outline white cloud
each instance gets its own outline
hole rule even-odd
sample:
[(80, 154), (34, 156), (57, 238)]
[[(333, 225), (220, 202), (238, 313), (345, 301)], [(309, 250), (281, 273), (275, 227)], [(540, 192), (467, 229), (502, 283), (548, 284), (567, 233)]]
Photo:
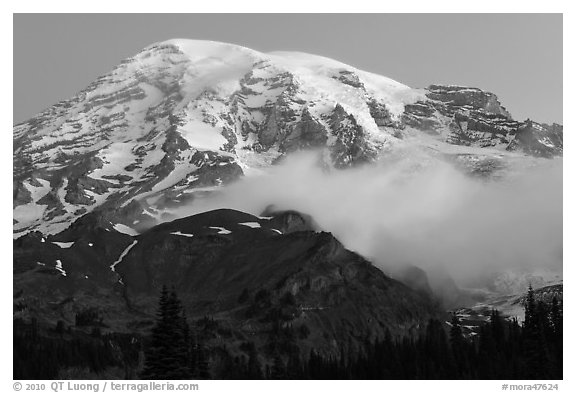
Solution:
[(510, 172), (499, 180), (471, 178), (447, 162), (414, 153), (383, 160), (375, 165), (340, 171), (327, 171), (318, 164), (318, 155), (313, 153), (299, 153), (290, 157), (281, 165), (273, 167), (263, 175), (245, 178), (205, 198), (198, 199), (178, 212), (182, 216), (223, 207), (238, 209), (258, 215), (271, 203), (280, 209), (294, 209), (312, 215), (322, 228), (331, 232), (349, 248), (362, 254), (384, 269), (401, 264), (412, 264), (425, 268), (429, 266), (444, 266), (456, 277), (463, 277), (490, 270), (500, 270), (512, 267), (533, 266), (561, 268), (562, 260), (562, 160), (524, 160), (522, 168)]

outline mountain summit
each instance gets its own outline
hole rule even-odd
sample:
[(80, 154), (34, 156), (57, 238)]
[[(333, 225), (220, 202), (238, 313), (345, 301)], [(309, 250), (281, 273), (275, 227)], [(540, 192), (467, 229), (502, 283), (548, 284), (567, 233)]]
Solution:
[(99, 78), (71, 99), (58, 103), (31, 119), (14, 127), (14, 169), (13, 178), (14, 230), (16, 238), (35, 229), (49, 235), (61, 232), (74, 220), (91, 212), (97, 212), (103, 225), (128, 233), (139, 232), (170, 215), (170, 208), (191, 200), (197, 192), (205, 192), (271, 165), (284, 155), (302, 149), (323, 149), (325, 165), (339, 169), (370, 162), (408, 141), (439, 147), (458, 146), (458, 154), (524, 154), (547, 157), (563, 154), (562, 126), (515, 121), (492, 93), (469, 87), (433, 85), (426, 89), (414, 89), (388, 78), (363, 71), (328, 58), (295, 52), (262, 53), (243, 47), (224, 43), (177, 39), (151, 45)]

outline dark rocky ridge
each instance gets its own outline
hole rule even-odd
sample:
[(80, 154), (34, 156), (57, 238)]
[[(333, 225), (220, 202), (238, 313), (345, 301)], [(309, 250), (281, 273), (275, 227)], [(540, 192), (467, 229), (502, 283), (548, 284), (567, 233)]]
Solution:
[[(18, 309), (17, 316), (28, 318), (35, 317), (45, 324), (55, 324), (58, 319), (72, 325), (76, 312), (95, 307), (103, 316), (105, 328), (114, 331), (146, 332), (155, 312), (160, 287), (164, 284), (175, 287), (184, 303), (189, 318), (213, 317), (221, 325), (234, 332), (232, 337), (218, 337), (233, 347), (249, 337), (263, 345), (275, 319), (279, 318), (285, 326), (307, 326), (311, 335), (297, 343), (303, 349), (316, 348), (322, 352), (336, 354), (343, 348), (359, 348), (364, 340), (382, 338), (388, 329), (394, 336), (415, 335), (426, 321), (439, 313), (429, 298), (388, 277), (359, 255), (347, 250), (329, 233), (292, 229), (291, 233), (279, 235), (277, 227), (295, 220), (307, 221), (295, 212), (279, 212), (272, 218), (260, 218), (234, 210), (217, 210), (159, 225), (139, 236), (133, 237), (99, 227), (97, 221), (85, 220), (67, 231), (65, 240), (75, 243), (68, 248), (62, 248), (35, 232), (14, 241), (14, 302)], [(123, 253), (124, 257), (112, 272), (110, 266)], [(60, 260), (65, 276), (56, 267), (56, 260)], [(255, 229), (242, 223), (256, 223)], [(247, 294), (243, 302), (238, 302), (243, 293)]]

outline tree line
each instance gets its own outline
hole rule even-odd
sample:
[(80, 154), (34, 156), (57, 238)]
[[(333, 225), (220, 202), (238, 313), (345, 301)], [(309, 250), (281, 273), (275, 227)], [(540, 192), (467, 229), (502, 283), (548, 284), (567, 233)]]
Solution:
[(448, 330), (441, 321), (433, 319), (429, 321), (423, 334), (415, 339), (410, 338), (394, 339), (389, 333), (381, 340), (374, 342), (365, 342), (360, 353), (326, 357), (313, 350), (306, 357), (300, 354), (296, 345), (286, 345), (286, 333), (273, 335), (277, 341), (283, 340), (282, 346), (271, 343), (276, 352), (272, 357), (258, 351), (253, 342), (244, 343), (244, 354), (234, 356), (224, 347), (207, 349), (195, 333), (191, 333), (184, 312), (175, 292), (164, 288), (161, 293), (157, 321), (145, 353), (146, 364), (140, 377), (150, 379), (205, 379), (213, 376), (219, 379), (562, 379), (562, 311), (558, 299), (554, 297), (551, 304), (536, 300), (530, 286), (525, 303), (525, 319), (523, 323), (503, 318), (497, 310), (492, 311), (489, 321), (481, 327), (475, 335), (465, 335), (458, 317), (454, 313)]
[[(562, 306), (555, 296), (550, 304), (537, 300), (530, 287), (524, 304), (525, 319), (522, 323), (504, 318), (494, 309), (488, 321), (473, 334), (466, 334), (457, 316), (453, 314), (450, 322), (431, 319), (418, 338), (393, 338), (389, 332), (377, 342), (365, 340), (360, 351), (329, 356), (314, 350), (303, 354), (297, 341), (307, 339), (310, 332), (285, 327), (280, 323), (272, 323), (267, 336), (260, 344), (243, 340), (236, 352), (225, 344), (234, 340), (234, 333), (218, 325), (218, 321), (205, 317), (190, 324), (176, 292), (165, 287), (161, 291), (155, 323), (149, 337), (116, 333), (101, 334), (102, 320), (92, 311), (79, 313), (76, 319), (78, 330), (67, 327), (60, 321), (51, 329), (41, 328), (37, 321), (14, 320), (14, 379), (150, 379), (167, 380), (190, 379), (508, 379), (562, 379), (563, 353)], [(214, 337), (223, 338), (218, 346), (214, 344)], [(88, 334), (86, 327), (93, 326)]]

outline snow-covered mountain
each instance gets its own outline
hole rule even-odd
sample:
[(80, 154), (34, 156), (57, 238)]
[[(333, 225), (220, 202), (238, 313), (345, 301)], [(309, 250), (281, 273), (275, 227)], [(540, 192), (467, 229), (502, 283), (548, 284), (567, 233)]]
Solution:
[(385, 77), (362, 71), (334, 60), (308, 54), (289, 52), (262, 53), (235, 45), (207, 41), (171, 40), (149, 46), (88, 86), (71, 99), (58, 103), (31, 119), (14, 127), (14, 171), (13, 178), (14, 230), (16, 238), (35, 229), (49, 235), (60, 232), (78, 218), (94, 211), (98, 213), (100, 224), (127, 233), (134, 233), (169, 215), (172, 209), (205, 192), (271, 165), (284, 155), (300, 149), (324, 148), (325, 165), (342, 168), (369, 162), (405, 143), (416, 143), (458, 156), (491, 157), (530, 155), (549, 157), (562, 154), (562, 126), (515, 121), (493, 94), (475, 88), (433, 85), (426, 89), (414, 89)]

